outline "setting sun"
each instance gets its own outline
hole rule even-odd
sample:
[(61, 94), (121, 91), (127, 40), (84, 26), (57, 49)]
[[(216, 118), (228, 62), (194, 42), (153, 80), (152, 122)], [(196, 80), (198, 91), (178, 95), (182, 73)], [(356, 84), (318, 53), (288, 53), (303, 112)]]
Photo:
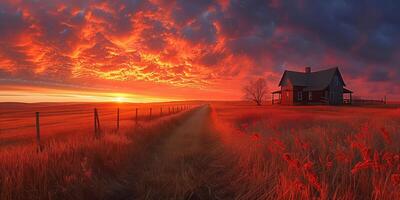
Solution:
[(123, 97), (116, 97), (112, 100), (115, 102), (121, 103), (126, 102), (126, 99)]

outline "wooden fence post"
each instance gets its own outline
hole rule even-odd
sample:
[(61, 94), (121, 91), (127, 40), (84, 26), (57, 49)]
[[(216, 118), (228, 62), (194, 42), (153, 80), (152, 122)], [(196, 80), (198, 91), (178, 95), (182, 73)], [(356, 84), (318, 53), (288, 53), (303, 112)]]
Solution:
[(135, 121), (136, 125), (138, 122), (138, 108), (136, 108)]
[(150, 108), (149, 119), (150, 121), (152, 118), (152, 108)]
[(119, 130), (120, 124), (120, 110), (118, 107), (117, 112), (117, 132)]
[(94, 136), (97, 137), (97, 119), (96, 118), (97, 110), (98, 109), (94, 108)]
[(39, 140), (41, 140), (40, 137), (40, 116), (39, 112), (36, 112), (36, 135), (37, 147), (37, 151), (40, 152), (42, 151), (41, 141)]
[(161, 118), (163, 114), (163, 110), (161, 106), (160, 111), (160, 116)]
[(99, 120), (98, 111), (96, 107), (94, 110), (94, 123), (95, 129), (94, 127), (95, 133), (95, 138), (98, 138), (96, 139), (100, 138), (100, 124)]

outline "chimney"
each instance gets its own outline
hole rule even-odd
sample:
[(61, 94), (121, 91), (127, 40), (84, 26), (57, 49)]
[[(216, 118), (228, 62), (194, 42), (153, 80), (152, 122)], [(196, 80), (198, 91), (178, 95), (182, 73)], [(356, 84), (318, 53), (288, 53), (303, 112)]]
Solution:
[(311, 67), (305, 67), (305, 73), (311, 73)]

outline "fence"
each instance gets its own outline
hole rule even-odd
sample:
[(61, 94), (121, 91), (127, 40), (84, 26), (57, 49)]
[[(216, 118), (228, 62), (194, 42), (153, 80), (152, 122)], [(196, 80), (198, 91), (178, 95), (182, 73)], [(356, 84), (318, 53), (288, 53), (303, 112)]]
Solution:
[[(120, 108), (113, 108), (107, 107), (98, 109), (96, 108), (91, 112), (85, 108), (83, 111), (81, 107), (67, 106), (64, 107), (60, 106), (60, 110), (57, 110), (58, 107), (48, 110), (44, 109), (40, 112), (35, 112), (35, 124), (31, 126), (32, 118), (31, 111), (27, 111), (23, 109), (14, 111), (10, 108), (9, 112), (0, 112), (0, 124), (2, 135), (0, 136), (8, 135), (9, 139), (12, 136), (18, 137), (23, 129), (26, 133), (27, 129), (32, 130), (27, 132), (33, 132), (33, 129), (35, 130), (35, 138), (38, 151), (43, 151), (42, 140), (42, 131), (59, 133), (54, 130), (65, 131), (76, 132), (80, 131), (72, 128), (82, 128), (81, 131), (90, 127), (89, 121), (92, 117), (92, 125), (94, 136), (97, 139), (101, 137), (102, 131), (110, 127), (117, 134), (121, 127), (121, 122), (128, 124), (128, 122), (137, 125), (141, 122), (153, 120), (162, 117), (175, 114), (185, 110), (191, 109), (194, 105), (187, 105), (183, 106), (173, 105), (168, 106), (154, 106), (159, 110), (158, 114), (153, 107), (142, 107), (130, 108), (126, 107)], [(163, 108), (169, 110), (169, 112), (163, 112)], [(7, 143), (5, 141), (0, 138), (0, 142)], [(29, 108), (33, 109), (42, 110), (39, 108)], [(13, 130), (16, 134), (11, 134)], [(15, 140), (14, 138), (10, 140)]]
[(387, 97), (385, 96), (384, 98), (380, 99), (374, 99), (360, 98), (360, 97), (352, 99), (352, 104), (357, 105), (378, 105), (387, 104)]

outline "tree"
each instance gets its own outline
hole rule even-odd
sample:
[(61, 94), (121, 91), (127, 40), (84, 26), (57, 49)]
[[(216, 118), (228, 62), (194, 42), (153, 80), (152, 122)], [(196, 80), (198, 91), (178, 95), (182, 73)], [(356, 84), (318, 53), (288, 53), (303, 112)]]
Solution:
[(265, 99), (268, 93), (268, 89), (266, 80), (264, 78), (260, 78), (256, 80), (251, 80), (247, 85), (243, 87), (244, 97), (247, 101), (248, 100), (255, 102), (258, 106), (261, 106)]

